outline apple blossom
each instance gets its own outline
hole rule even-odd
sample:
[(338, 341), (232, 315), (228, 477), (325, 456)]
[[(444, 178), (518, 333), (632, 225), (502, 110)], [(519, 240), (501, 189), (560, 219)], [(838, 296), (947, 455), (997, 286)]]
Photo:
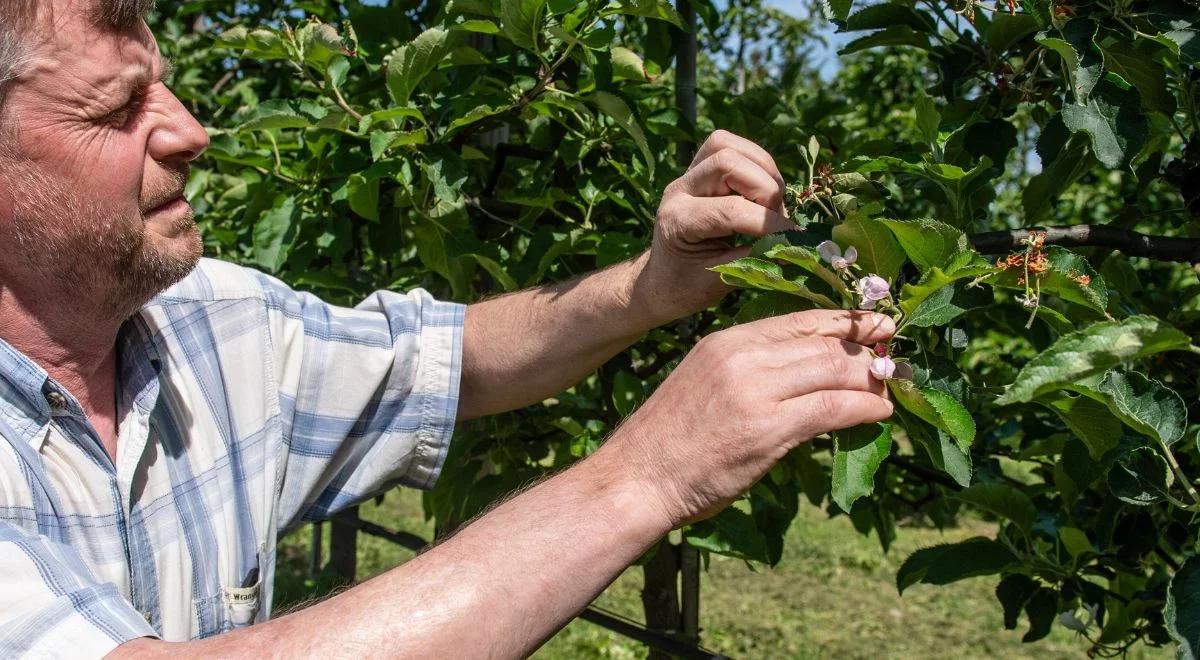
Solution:
[(859, 280), (857, 284), (857, 291), (862, 296), (862, 300), (859, 306), (862, 309), (874, 309), (878, 301), (886, 299), (890, 296), (890, 287), (887, 281), (878, 275), (871, 274)]
[(856, 262), (858, 254), (857, 249), (852, 246), (847, 249), (844, 254), (839, 246), (831, 240), (821, 242), (817, 247), (818, 252), (823, 260), (832, 265), (835, 270), (844, 270)]
[(872, 362), (870, 370), (872, 375), (879, 380), (887, 380), (893, 378), (895, 374), (897, 365), (890, 357), (876, 357)]

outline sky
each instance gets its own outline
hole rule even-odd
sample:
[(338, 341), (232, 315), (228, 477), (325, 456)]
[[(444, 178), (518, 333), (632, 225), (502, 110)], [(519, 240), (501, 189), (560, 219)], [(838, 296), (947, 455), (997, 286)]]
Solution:
[[(830, 80), (837, 71), (839, 67), (836, 51), (851, 39), (847, 35), (837, 35), (832, 24), (821, 19), (826, 27), (821, 31), (829, 43), (828, 47), (819, 47), (815, 50), (814, 55), (821, 77), (825, 80)], [(768, 0), (768, 3), (794, 16), (801, 17), (810, 15), (806, 3), (799, 0)]]

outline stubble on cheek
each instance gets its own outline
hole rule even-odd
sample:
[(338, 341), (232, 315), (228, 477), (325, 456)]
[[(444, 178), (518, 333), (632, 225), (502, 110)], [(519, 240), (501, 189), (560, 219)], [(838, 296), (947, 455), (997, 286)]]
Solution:
[(61, 298), (74, 297), (81, 303), (90, 302), (116, 316), (127, 317), (158, 292), (181, 279), (196, 266), (202, 247), (190, 213), (180, 215), (171, 221), (172, 237), (151, 235), (137, 206), (128, 209), (108, 208), (86, 197), (86, 191), (72, 190), (61, 181), (25, 167), (10, 177), (14, 195), (13, 232), (18, 256), (27, 273), (34, 275), (45, 288), (45, 294)]

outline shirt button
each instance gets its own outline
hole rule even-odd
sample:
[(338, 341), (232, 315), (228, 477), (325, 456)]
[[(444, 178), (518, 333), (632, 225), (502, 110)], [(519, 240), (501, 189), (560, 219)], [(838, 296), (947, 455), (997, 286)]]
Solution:
[(66, 410), (68, 406), (65, 396), (59, 392), (55, 391), (48, 391), (45, 396), (47, 402), (52, 410), (58, 412)]

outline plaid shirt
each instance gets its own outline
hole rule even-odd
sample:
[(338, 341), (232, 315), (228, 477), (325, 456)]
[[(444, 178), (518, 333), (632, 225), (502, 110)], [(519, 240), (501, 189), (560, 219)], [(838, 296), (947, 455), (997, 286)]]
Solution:
[(124, 325), (118, 339), (118, 450), (115, 462), (106, 454), (77, 401), (32, 361), (0, 340), (0, 656), (100, 657), (129, 639), (147, 635), (177, 641), (214, 635), (269, 618), (277, 537), (303, 522), (319, 520), (397, 484), (427, 489), (437, 479), (452, 432), (457, 409), (464, 307), (435, 301), (421, 289), (405, 295), (379, 291), (353, 310), (331, 306), (258, 272), (205, 259), (191, 276), (154, 299)]

